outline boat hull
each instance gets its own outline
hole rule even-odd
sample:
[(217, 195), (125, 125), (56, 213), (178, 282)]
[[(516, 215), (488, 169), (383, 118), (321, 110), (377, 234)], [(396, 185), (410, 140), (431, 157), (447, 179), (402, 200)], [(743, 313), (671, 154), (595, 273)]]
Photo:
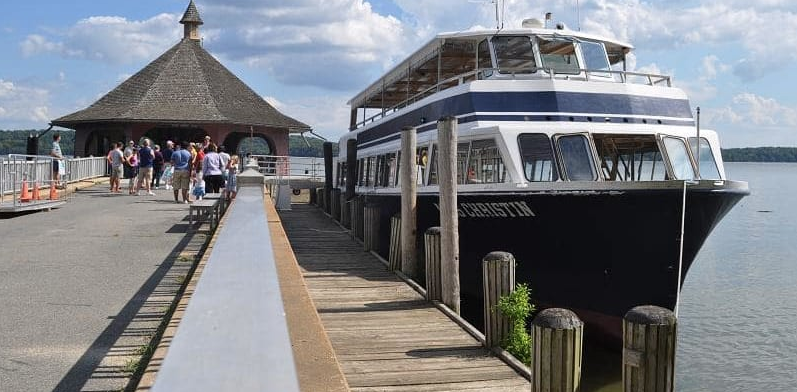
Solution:
[[(490, 252), (498, 250), (512, 253), (517, 261), (516, 280), (530, 285), (533, 300), (540, 307), (562, 307), (574, 310), (588, 325), (588, 333), (619, 342), (622, 316), (636, 305), (654, 305), (674, 309), (677, 294), (683, 196), (683, 187), (673, 187), (658, 189), (600, 190), (585, 191), (468, 193), (458, 194), (461, 298), (462, 315), (475, 326), (483, 328), (482, 258)], [(685, 277), (698, 251), (711, 231), (727, 212), (747, 193), (746, 189), (708, 188), (688, 190), (681, 280)], [(439, 224), (438, 194), (420, 194), (418, 198), (417, 220), (419, 260), (423, 260), (422, 233), (428, 228)], [(400, 211), (400, 196), (371, 194), (366, 196), (366, 203), (379, 205), (383, 223)], [(379, 253), (386, 257), (389, 245), (389, 226), (384, 224), (380, 228)]]

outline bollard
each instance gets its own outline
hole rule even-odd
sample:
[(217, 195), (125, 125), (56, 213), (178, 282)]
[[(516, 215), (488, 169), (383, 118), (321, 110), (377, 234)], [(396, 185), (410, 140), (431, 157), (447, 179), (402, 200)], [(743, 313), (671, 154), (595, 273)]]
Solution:
[(558, 308), (549, 308), (539, 313), (532, 322), (532, 364), (531, 368), (532, 376), (532, 392), (544, 391), (557, 392), (572, 392), (580, 390), (583, 332), (583, 323), (576, 314), (569, 310)]
[(674, 392), (675, 359), (677, 330), (677, 320), (671, 310), (657, 306), (646, 305), (635, 307), (625, 314), (623, 325), (623, 392)]
[(388, 261), (388, 270), (393, 271), (400, 270), (401, 266), (401, 241), (400, 237), (401, 233), (401, 215), (399, 213), (391, 217), (391, 226), (390, 243)]
[(331, 200), (330, 205), (331, 215), (334, 220), (340, 221), (340, 208), (341, 190), (338, 188), (333, 188), (331, 191)]
[(440, 227), (435, 226), (426, 230), (424, 237), (426, 276), (426, 292), (427, 300), (432, 301), (442, 301), (441, 272), (441, 232)]
[(340, 224), (345, 228), (350, 228), (351, 213), (350, 212), (350, 204), (342, 194), (340, 200)]
[(380, 211), (378, 205), (370, 203), (364, 207), (363, 220), (363, 243), (365, 251), (378, 251), (378, 241), (379, 225)]
[(503, 315), (497, 308), (500, 297), (510, 294), (514, 290), (516, 281), (515, 274), (516, 263), (512, 253), (496, 251), (490, 253), (483, 258), (484, 313), (485, 345), (490, 349), (500, 346), (500, 342), (509, 334), (511, 326), (509, 318)]
[(310, 188), (309, 191), (309, 204), (312, 205), (316, 205), (317, 203), (317, 197), (316, 188)]

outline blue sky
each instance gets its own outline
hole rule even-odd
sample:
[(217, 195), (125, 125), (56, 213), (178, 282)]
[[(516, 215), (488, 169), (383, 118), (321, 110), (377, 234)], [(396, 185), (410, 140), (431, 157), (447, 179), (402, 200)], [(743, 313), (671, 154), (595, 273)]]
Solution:
[[(541, 16), (548, 11), (572, 28), (622, 39), (636, 46), (631, 64), (634, 70), (672, 75), (675, 85), (688, 91), (693, 106), (700, 106), (703, 127), (718, 130), (724, 147), (765, 146), (797, 146), (797, 44), (797, 0), (721, 1), (695, 0), (570, 0), (542, 2), (506, 0), (505, 5), (505, 26), (518, 27), (522, 19)], [(372, 0), (195, 0), (205, 23), (201, 31), (206, 49), (278, 109), (310, 125), (323, 136), (336, 140), (348, 126), (348, 99), (435, 34), (494, 24), (493, 7), (489, 0)], [(7, 2), (0, 17), (0, 129), (45, 129), (50, 120), (88, 106), (180, 40), (183, 31), (178, 22), (189, 0), (69, 1), (29, 0)], [(576, 3), (580, 6), (580, 21), (576, 16)]]

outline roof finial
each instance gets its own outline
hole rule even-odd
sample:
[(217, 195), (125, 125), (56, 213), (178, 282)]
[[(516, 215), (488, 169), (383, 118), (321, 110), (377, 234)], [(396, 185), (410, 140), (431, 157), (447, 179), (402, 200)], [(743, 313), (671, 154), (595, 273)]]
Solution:
[(203, 24), (203, 22), (195, 5), (193, 0), (191, 0), (180, 22), (182, 24), (184, 24), (184, 39), (200, 40), (199, 31), (199, 26)]

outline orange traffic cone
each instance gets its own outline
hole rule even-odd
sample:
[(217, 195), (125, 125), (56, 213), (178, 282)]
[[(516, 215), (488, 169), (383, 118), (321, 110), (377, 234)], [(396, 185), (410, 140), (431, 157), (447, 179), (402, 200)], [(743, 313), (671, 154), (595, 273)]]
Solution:
[(51, 200), (56, 200), (58, 199), (58, 195), (54, 181), (53, 183), (50, 187), (49, 198)]
[(22, 187), (19, 200), (22, 202), (27, 202), (31, 200), (31, 197), (29, 193), (28, 188), (27, 181), (23, 179), (22, 183)]
[(40, 191), (38, 182), (35, 182), (34, 185), (32, 195), (32, 200), (40, 200)]

